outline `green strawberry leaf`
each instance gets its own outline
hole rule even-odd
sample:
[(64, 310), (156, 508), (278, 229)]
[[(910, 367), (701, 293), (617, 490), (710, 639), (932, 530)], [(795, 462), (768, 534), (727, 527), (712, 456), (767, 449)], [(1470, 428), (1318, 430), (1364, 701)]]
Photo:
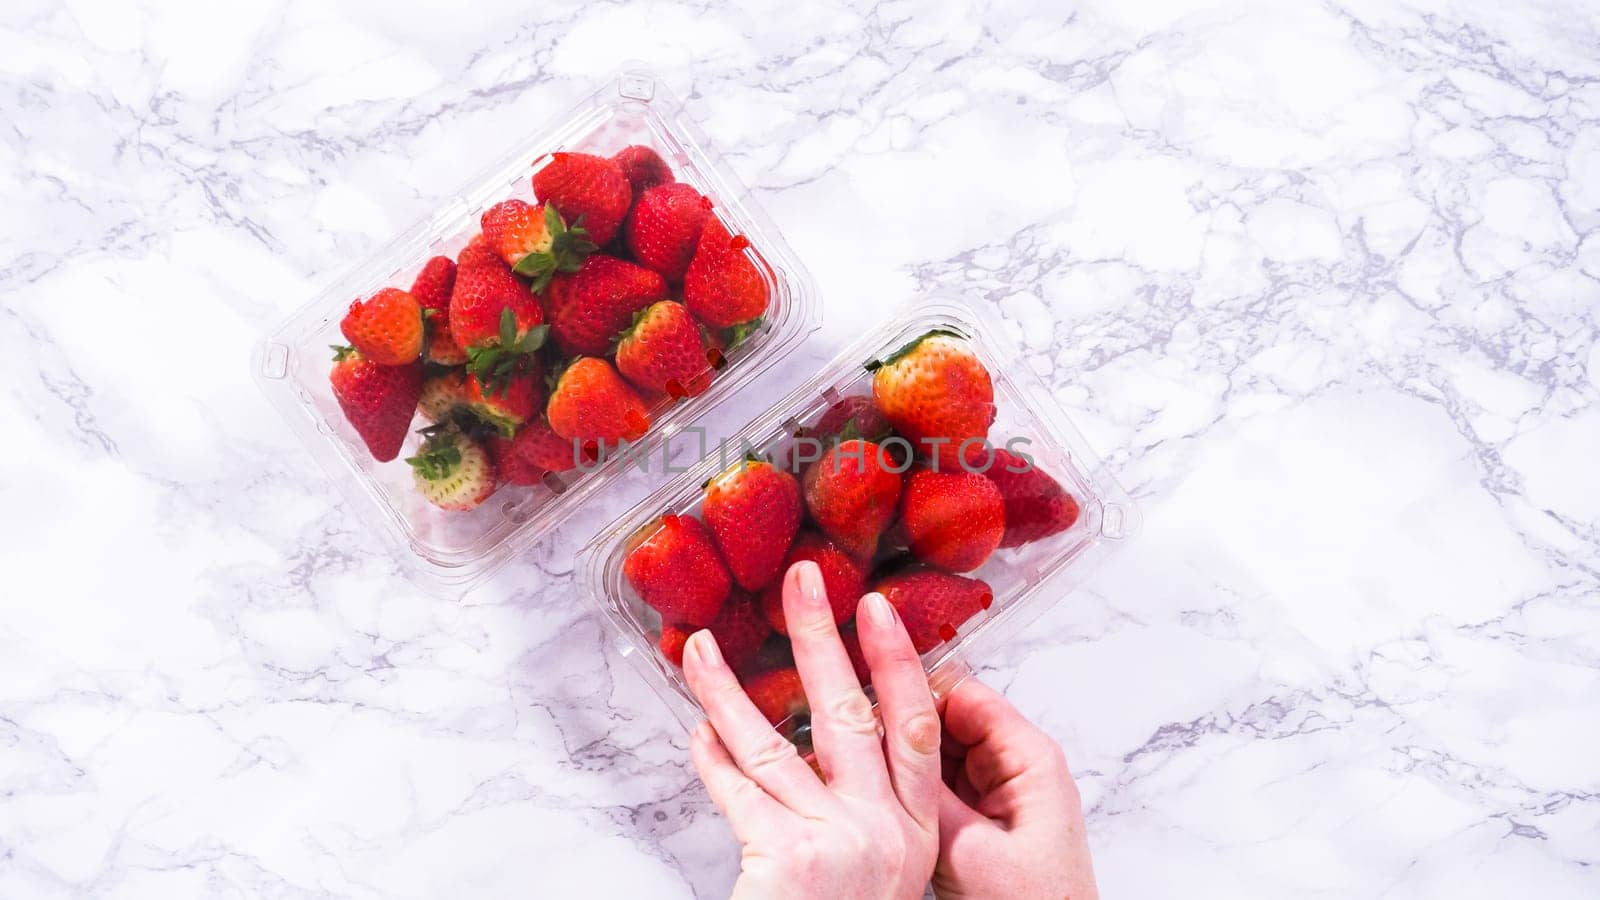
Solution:
[(541, 324), (528, 330), (515, 346), (517, 352), (524, 355), (531, 354), (539, 350), (544, 345), (551, 327), (547, 324)]
[(764, 323), (764, 317), (759, 317), (731, 326), (727, 331), (728, 336), (727, 349), (731, 350), (741, 344), (760, 329)]
[(555, 273), (553, 268), (546, 270), (535, 276), (530, 287), (533, 292), (537, 294), (541, 293), (547, 289)]
[(405, 459), (423, 479), (432, 481), (448, 477), (461, 461), (461, 453), (453, 432), (447, 431), (440, 431), (432, 434), (420, 449), (418, 455)]
[(913, 352), (924, 340), (936, 336), (946, 336), (964, 340), (967, 336), (951, 328), (935, 328), (921, 335), (896, 350), (881, 360), (872, 360), (863, 365), (867, 372), (875, 372), (880, 368), (890, 365)]
[(862, 439), (857, 423), (857, 418), (853, 416), (848, 419), (838, 433), (838, 442), (845, 442)]
[(599, 248), (581, 225), (582, 215), (571, 227), (567, 226), (553, 203), (546, 202), (544, 209), (545, 224), (551, 238), (550, 250), (527, 255), (514, 266), (515, 272), (533, 279), (532, 290), (541, 294), (548, 286), (555, 272), (574, 272), (580, 269), (585, 258)]
[(516, 319), (512, 310), (509, 306), (502, 309), (499, 324), (499, 338), (501, 347), (508, 347), (515, 343), (516, 337)]

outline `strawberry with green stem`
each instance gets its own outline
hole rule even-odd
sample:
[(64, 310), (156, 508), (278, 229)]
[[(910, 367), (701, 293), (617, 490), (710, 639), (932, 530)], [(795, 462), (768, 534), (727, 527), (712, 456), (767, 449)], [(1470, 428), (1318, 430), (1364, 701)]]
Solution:
[(545, 397), (545, 381), (536, 359), (530, 359), (522, 369), (508, 376), (497, 384), (492, 385), (475, 374), (468, 374), (463, 384), (462, 403), (476, 416), (506, 438), (512, 437), (518, 427), (538, 414), (542, 408)]
[(405, 460), (411, 465), (416, 488), (428, 502), (446, 510), (465, 511), (480, 505), (495, 490), (496, 472), (491, 459), (482, 445), (467, 435), (447, 426), (437, 426), (423, 430), (429, 435), (416, 455)]
[(330, 374), (331, 389), (345, 417), (359, 435), (375, 460), (392, 461), (398, 455), (417, 407), (423, 380), (423, 364), (419, 361), (397, 366), (378, 365), (350, 347), (335, 346), (334, 365)]
[(497, 204), (482, 215), (481, 224), (485, 241), (516, 274), (531, 278), (533, 292), (542, 293), (557, 272), (577, 272), (585, 257), (596, 250), (597, 246), (580, 222), (569, 227), (553, 202), (536, 206), (514, 198)]
[(887, 420), (879, 413), (870, 397), (855, 395), (842, 398), (828, 408), (813, 426), (804, 430), (803, 435), (816, 440), (825, 447), (842, 440), (860, 439), (880, 443), (892, 434), (892, 429)]
[(618, 371), (633, 384), (650, 394), (665, 394), (675, 399), (704, 393), (713, 373), (713, 359), (708, 354), (703, 331), (683, 305), (667, 299), (653, 304), (636, 315), (632, 326), (621, 335), (617, 343), (615, 360)]
[(985, 440), (996, 415), (991, 376), (961, 334), (938, 328), (919, 337), (882, 360), (873, 360), (864, 367), (873, 374), (872, 392), (875, 405), (898, 433), (911, 442), (918, 457), (931, 458), (942, 472), (960, 468), (961, 453), (971, 451), (977, 441)]
[(394, 288), (385, 288), (376, 292), (370, 299), (353, 301), (340, 324), (342, 334), (363, 357), (378, 365), (403, 365), (419, 359), (424, 345), (424, 319), (421, 305), (411, 293)]
[(466, 348), (467, 371), (495, 391), (503, 391), (512, 380), (538, 371), (537, 351), (542, 347), (549, 331), (549, 326), (540, 324), (519, 332), (517, 319), (513, 311), (508, 308), (501, 312), (498, 335), (496, 341)]
[(458, 267), (451, 295), (449, 321), (456, 343), (466, 353), (469, 371), (497, 383), (515, 373), (528, 357), (542, 345), (548, 329), (544, 325), (544, 310), (530, 290), (497, 257)]
[(603, 254), (595, 254), (586, 258), (576, 271), (559, 273), (552, 281), (546, 295), (550, 315), (551, 335), (558, 347), (567, 355), (606, 356), (612, 354), (617, 337), (632, 325), (637, 314), (668, 295), (666, 283), (658, 273), (619, 258)]
[(449, 324), (449, 306), (457, 269), (456, 262), (443, 255), (429, 258), (415, 278), (410, 292), (420, 304), (424, 318), (425, 334), (424, 359), (431, 363), (452, 366), (466, 363), (466, 355), (456, 343)]

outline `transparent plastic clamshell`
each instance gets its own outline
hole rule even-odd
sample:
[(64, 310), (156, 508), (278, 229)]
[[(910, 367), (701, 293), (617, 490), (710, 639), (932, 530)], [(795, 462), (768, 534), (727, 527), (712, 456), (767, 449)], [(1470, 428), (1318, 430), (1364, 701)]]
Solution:
[(684, 114), (681, 102), (648, 72), (624, 71), (559, 119), (516, 144), (515, 150), (460, 189), (459, 199), (392, 240), (386, 250), (358, 264), (276, 328), (257, 348), (253, 365), (258, 384), (363, 518), (400, 550), (408, 574), (424, 586), (445, 596), (463, 592), (562, 522), (621, 475), (621, 459), (613, 458), (587, 472), (576, 470), (546, 477), (545, 483), (527, 487), (503, 485), (484, 504), (466, 513), (433, 508), (416, 493), (406, 458), (421, 441), (413, 432), (397, 461), (375, 462), (344, 418), (329, 388), (330, 345), (344, 343), (338, 324), (351, 300), (390, 285), (407, 289), (426, 260), (439, 253), (453, 257), (478, 230), (482, 211), (511, 196), (532, 200), (531, 176), (554, 152), (566, 150), (610, 155), (630, 144), (648, 145), (664, 158), (676, 176), (708, 197), (731, 233), (747, 236), (750, 254), (769, 283), (770, 306), (759, 327), (726, 353), (726, 362), (704, 394), (675, 402), (660, 400), (651, 409), (651, 436), (669, 435), (709, 411), (794, 350), (819, 323), (810, 277), (749, 191), (723, 163), (699, 129)]
[(590, 596), (616, 628), (616, 649), (634, 664), (687, 729), (703, 717), (678, 668), (661, 656), (656, 646), (661, 626), (660, 616), (638, 598), (621, 571), (630, 539), (665, 514), (700, 516), (703, 484), (752, 449), (783, 467), (796, 436), (842, 397), (871, 394), (871, 376), (862, 366), (885, 357), (917, 337), (935, 329), (949, 329), (964, 335), (992, 376), (997, 410), (989, 441), (999, 448), (1016, 438), (1027, 442), (1022, 449), (1077, 498), (1082, 511), (1068, 530), (1019, 547), (999, 549), (977, 570), (963, 574), (986, 581), (994, 592), (993, 605), (958, 628), (955, 637), (922, 655), (936, 692), (947, 690), (1080, 583), (1094, 565), (1137, 535), (1141, 523), (1137, 507), (1067, 419), (1047, 389), (1030, 373), (1019, 369), (1020, 351), (1002, 336), (989, 311), (960, 300), (938, 298), (910, 304), (834, 358), (819, 374), (711, 449), (706, 458), (654, 492), (634, 510), (605, 529), (584, 549), (581, 564)]

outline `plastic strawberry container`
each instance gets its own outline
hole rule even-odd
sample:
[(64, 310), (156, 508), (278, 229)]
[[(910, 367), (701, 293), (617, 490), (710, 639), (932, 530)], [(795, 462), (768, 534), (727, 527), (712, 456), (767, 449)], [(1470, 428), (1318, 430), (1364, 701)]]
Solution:
[[(957, 628), (953, 637), (922, 655), (935, 690), (947, 690), (1051, 606), (1063, 601), (1097, 563), (1135, 537), (1141, 524), (1137, 508), (1036, 377), (1015, 365), (1022, 353), (1000, 334), (999, 323), (985, 310), (957, 299), (934, 299), (908, 305), (839, 354), (821, 372), (714, 447), (706, 458), (657, 490), (632, 511), (609, 526), (584, 548), (582, 563), (587, 590), (614, 627), (615, 649), (639, 670), (687, 729), (703, 716), (678, 667), (663, 657), (657, 645), (662, 624), (659, 614), (641, 600), (622, 572), (630, 547), (665, 514), (700, 516), (704, 484), (752, 450), (784, 468), (800, 433), (843, 397), (871, 395), (872, 376), (863, 365), (884, 358), (925, 333), (942, 328), (963, 335), (991, 375), (997, 413), (988, 438), (1002, 448), (1012, 437), (1026, 440), (1025, 452), (1076, 499), (1081, 511), (1070, 528), (1037, 541), (995, 551), (978, 569), (963, 574), (983, 580), (992, 588), (992, 605)], [(773, 635), (762, 652), (768, 661), (782, 657), (782, 638)]]
[(770, 303), (758, 326), (725, 354), (725, 362), (703, 394), (675, 401), (661, 397), (650, 406), (650, 439), (671, 434), (700, 417), (787, 355), (818, 325), (811, 278), (745, 185), (730, 171), (672, 93), (648, 72), (627, 70), (525, 140), (457, 191), (460, 198), (388, 242), (387, 248), (354, 266), (274, 329), (255, 351), (253, 366), (258, 384), (363, 520), (390, 543), (414, 580), (439, 594), (460, 594), (540, 539), (624, 475), (624, 459), (613, 457), (597, 467), (546, 475), (543, 483), (528, 486), (502, 485), (485, 503), (469, 511), (448, 511), (432, 506), (417, 493), (406, 461), (422, 440), (414, 431), (427, 423), (418, 417), (398, 459), (376, 462), (341, 412), (329, 386), (330, 345), (346, 344), (339, 323), (351, 301), (387, 286), (407, 288), (424, 263), (435, 254), (453, 257), (480, 230), (479, 215), (493, 204), (512, 197), (532, 201), (531, 176), (557, 150), (610, 155), (628, 145), (650, 146), (667, 162), (677, 180), (691, 185), (713, 202), (713, 211), (733, 234), (749, 238), (749, 254), (767, 282)]

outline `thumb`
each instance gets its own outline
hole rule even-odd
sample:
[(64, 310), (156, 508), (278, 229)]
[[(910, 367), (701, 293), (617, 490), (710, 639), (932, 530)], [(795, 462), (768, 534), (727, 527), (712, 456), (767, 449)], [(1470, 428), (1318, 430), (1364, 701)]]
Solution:
[(938, 786), (938, 804), (940, 856), (945, 857), (964, 832), (970, 836), (975, 830), (997, 827), (994, 822), (971, 807), (941, 781)]

